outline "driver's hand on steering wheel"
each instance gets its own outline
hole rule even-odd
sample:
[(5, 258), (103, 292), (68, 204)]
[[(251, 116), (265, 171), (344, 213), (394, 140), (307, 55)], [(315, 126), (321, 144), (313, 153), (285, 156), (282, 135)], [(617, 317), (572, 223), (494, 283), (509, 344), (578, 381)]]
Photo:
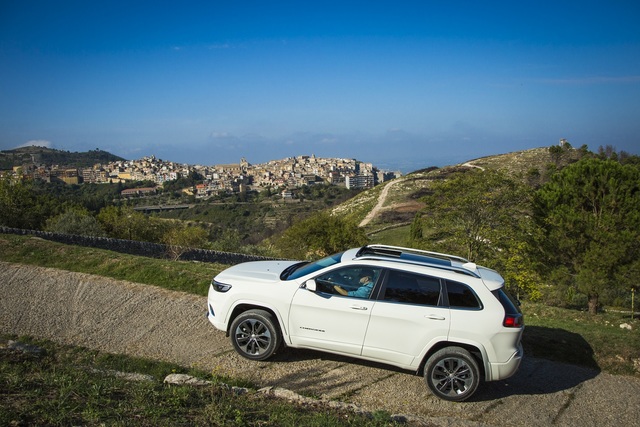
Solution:
[(347, 291), (342, 288), (342, 287), (338, 285), (334, 285), (334, 289), (340, 294), (344, 296), (348, 295)]

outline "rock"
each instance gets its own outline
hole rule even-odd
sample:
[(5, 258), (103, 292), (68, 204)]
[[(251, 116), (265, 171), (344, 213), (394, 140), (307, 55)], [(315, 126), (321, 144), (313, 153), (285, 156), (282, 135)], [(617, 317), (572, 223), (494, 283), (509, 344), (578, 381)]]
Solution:
[(12, 350), (19, 351), (25, 353), (36, 355), (40, 355), (45, 353), (45, 350), (43, 348), (33, 345), (22, 343), (17, 341), (9, 340), (7, 343), (6, 348)]
[(201, 386), (212, 385), (213, 383), (209, 381), (199, 379), (189, 375), (183, 374), (171, 374), (164, 378), (164, 383), (172, 384), (177, 385), (186, 385)]

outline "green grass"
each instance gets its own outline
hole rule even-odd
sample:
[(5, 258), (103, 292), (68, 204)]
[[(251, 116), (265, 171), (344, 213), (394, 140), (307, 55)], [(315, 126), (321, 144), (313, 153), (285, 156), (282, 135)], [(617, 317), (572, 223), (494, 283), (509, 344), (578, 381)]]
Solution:
[(409, 239), (410, 229), (410, 225), (386, 229), (385, 230), (374, 233), (369, 236), (371, 243), (377, 243), (390, 245), (397, 246), (406, 247)]
[[(611, 373), (640, 376), (640, 320), (636, 318), (632, 320), (630, 313), (622, 313), (611, 310), (607, 310), (595, 316), (589, 314), (585, 311), (571, 310), (546, 306), (541, 304), (525, 303), (522, 307), (526, 325), (523, 341), (526, 353), (531, 356), (549, 359), (567, 363), (581, 365)], [(631, 325), (633, 329), (629, 330), (619, 327), (625, 323)]]
[(206, 295), (211, 278), (228, 266), (221, 264), (184, 261), (174, 261), (122, 254), (106, 250), (61, 244), (34, 237), (11, 235), (0, 235), (0, 260), (10, 262), (56, 268), (70, 271), (94, 274), (111, 278), (158, 286), (168, 289), (182, 291), (199, 295)]
[[(36, 345), (45, 351), (36, 353), (0, 348), (0, 425), (173, 426), (177, 425), (200, 426), (382, 426), (392, 425), (388, 413), (381, 412), (371, 416), (321, 407), (301, 406), (251, 391), (237, 395), (224, 385), (228, 379), (201, 372), (191, 371), (176, 365), (103, 353), (78, 347), (57, 345), (48, 341), (36, 340), (23, 337), (20, 342)], [(213, 382), (207, 386), (180, 386), (164, 384), (163, 380), (169, 373), (186, 373)], [(113, 374), (113, 370), (120, 372), (134, 372), (153, 376), (149, 381), (132, 381)], [(16, 337), (0, 337), (0, 345)]]

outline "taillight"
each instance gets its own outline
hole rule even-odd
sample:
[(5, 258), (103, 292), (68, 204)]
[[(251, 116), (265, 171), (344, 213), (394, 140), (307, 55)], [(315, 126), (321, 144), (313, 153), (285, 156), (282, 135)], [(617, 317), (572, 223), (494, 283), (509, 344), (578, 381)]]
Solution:
[(504, 327), (514, 328), (518, 328), (523, 326), (524, 322), (523, 321), (523, 317), (520, 313), (516, 315), (506, 315), (503, 324)]

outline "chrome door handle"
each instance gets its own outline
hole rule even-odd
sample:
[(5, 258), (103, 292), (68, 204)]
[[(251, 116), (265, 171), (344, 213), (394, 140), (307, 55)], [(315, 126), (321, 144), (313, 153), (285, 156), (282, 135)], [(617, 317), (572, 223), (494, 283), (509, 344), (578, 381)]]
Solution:
[(424, 317), (431, 320), (441, 320), (439, 321), (445, 320), (445, 317), (434, 315), (425, 315)]
[(360, 310), (368, 310), (368, 308), (364, 306), (354, 305), (350, 306), (351, 309)]

